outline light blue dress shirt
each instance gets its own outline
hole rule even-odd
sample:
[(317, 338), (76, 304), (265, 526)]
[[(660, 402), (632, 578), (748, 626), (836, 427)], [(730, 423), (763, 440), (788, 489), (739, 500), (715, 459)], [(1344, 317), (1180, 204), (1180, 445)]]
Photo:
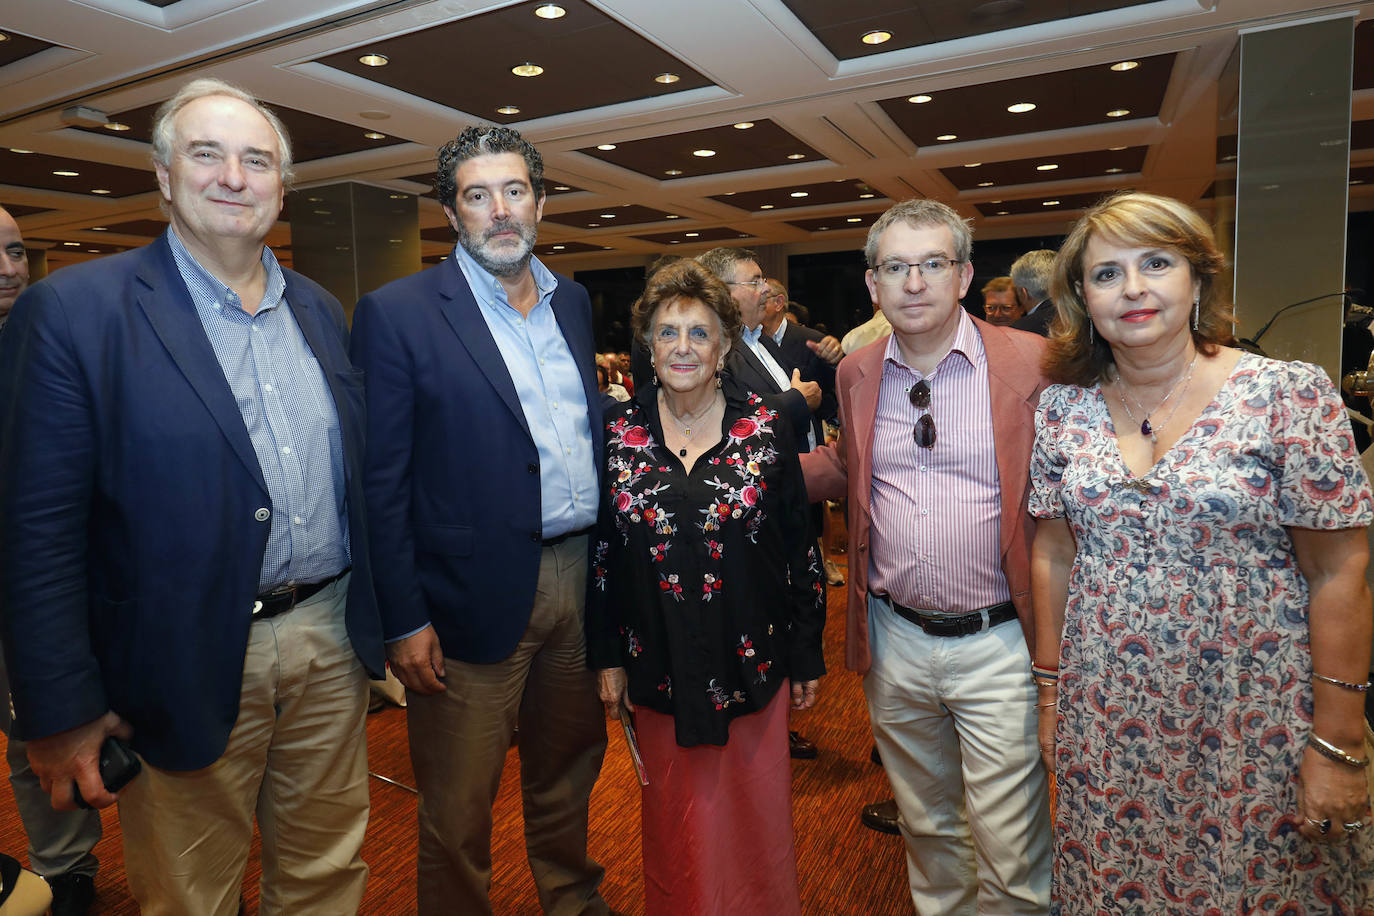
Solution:
[(269, 536), (259, 581), (260, 592), (283, 585), (316, 582), (337, 574), (350, 564), (341, 433), (336, 408), (320, 367), (284, 297), (286, 278), (270, 249), (263, 247), (262, 263), (267, 275), (266, 291), (255, 315), (248, 315), (236, 293), (209, 273), (191, 254), (169, 226), (168, 239), (176, 266), (190, 293), (196, 311), (238, 405), (268, 489), (272, 507)]
[(455, 245), (453, 258), (467, 281), (513, 381), (529, 431), (538, 450), (543, 538), (550, 538), (587, 528), (595, 523), (599, 499), (587, 395), (580, 372), (557, 321), (551, 302), (558, 278), (533, 256), (529, 263), (538, 292), (538, 301), (525, 318), (512, 306), (500, 281), (474, 261), (460, 245)]

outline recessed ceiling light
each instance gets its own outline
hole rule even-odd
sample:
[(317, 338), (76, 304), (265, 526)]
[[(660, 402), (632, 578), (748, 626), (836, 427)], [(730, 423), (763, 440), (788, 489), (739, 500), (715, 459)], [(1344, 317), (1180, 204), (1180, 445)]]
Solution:
[(990, 200), (989, 203), (994, 204), (1000, 204), (1003, 202), (1000, 198), (995, 200)]
[(679, 244), (681, 240), (674, 239), (670, 240), (669, 239), (669, 244)]
[(744, 130), (749, 129), (755, 126), (754, 122), (748, 121), (741, 121), (732, 125), (735, 129)]
[(800, 160), (806, 158), (806, 154), (798, 152), (796, 153), (788, 154), (786, 158), (790, 160)]
[(366, 139), (375, 140), (386, 139), (388, 135), (375, 131), (368, 131), (363, 134)]
[(983, 164), (980, 162), (974, 162), (970, 163), (963, 164), (965, 168), (972, 168), (981, 166)]
[(511, 105), (506, 105), (496, 108), (496, 110), (499, 114), (506, 115), (512, 115), (519, 114), (520, 110), (517, 106)]
[(1056, 169), (1059, 167), (1057, 163), (1046, 163), (1035, 166), (1037, 171), (1051, 171)]
[(572, 187), (564, 185), (555, 185), (553, 190), (560, 191), (570, 191)]
[(870, 199), (876, 196), (873, 192), (866, 192), (859, 194), (859, 199)]
[(1222, 161), (1233, 161), (1237, 158), (1236, 154), (1228, 154), (1222, 157)]
[(861, 36), (861, 41), (866, 44), (872, 45), (876, 45), (884, 43), (888, 41), (893, 37), (891, 32), (886, 30), (879, 29), (869, 31)]
[(679, 176), (683, 174), (683, 170), (677, 169), (669, 169), (664, 172), (665, 176), (674, 177)]
[(666, 72), (655, 75), (654, 81), (662, 84), (670, 84), (678, 82), (681, 79), (679, 75), (669, 72)]
[(389, 59), (386, 55), (375, 53), (370, 53), (362, 55), (358, 58), (359, 62), (365, 66), (372, 67), (381, 67), (389, 64)]
[(809, 196), (809, 192), (805, 191), (792, 191), (789, 196), (793, 198), (803, 198)]
[(932, 101), (932, 96), (924, 94), (919, 94), (910, 97), (906, 100), (910, 103), (917, 104), (923, 104)]
[(511, 72), (515, 75), (522, 77), (535, 77), (544, 73), (544, 68), (534, 63), (527, 62), (511, 68)]
[(1035, 103), (1027, 102), (1019, 102), (1008, 106), (1007, 111), (1011, 113), (1026, 113), (1034, 110), (1038, 107)]
[(775, 205), (771, 204), (764, 204), (760, 205), (760, 210), (766, 210), (773, 209)]
[(732, 191), (726, 191), (728, 192), (724, 192), (724, 196), (733, 196), (738, 192)]
[(402, 194), (398, 194), (394, 193), (389, 195), (389, 199), (398, 200), (402, 200), (406, 199), (410, 195)]
[(1278, 190), (1280, 187), (1280, 185), (1276, 183), (1274, 184), (1268, 184), (1261, 187), (1261, 190), (1269, 191)]
[(693, 155), (700, 158), (709, 158), (716, 155), (716, 151), (709, 149), (698, 149), (693, 151)]
[(1129, 60), (1114, 63), (1110, 67), (1111, 71), (1124, 72), (1137, 68), (1139, 65), (1138, 61)]
[(677, 219), (681, 218), (680, 215), (673, 214), (666, 215), (666, 219)]
[(564, 8), (554, 3), (547, 3), (536, 8), (535, 15), (541, 18), (552, 20), (563, 17), (567, 12)]
[(818, 228), (817, 226), (817, 231), (828, 231), (829, 227), (830, 226), (819, 226)]
[(685, 237), (690, 238), (694, 238), (699, 237), (700, 233), (698, 232), (684, 232)]
[(51, 174), (61, 177), (76, 177), (80, 174), (78, 171), (68, 170), (54, 170)]
[(1000, 210), (995, 212), (997, 213), (994, 215), (1008, 215), (1010, 211), (1004, 210)]
[(103, 126), (105, 129), (117, 132), (123, 132), (128, 131), (131, 129), (130, 125), (120, 122), (111, 121), (104, 124)]
[(598, 215), (604, 219), (613, 219), (617, 217), (617, 214), (613, 213), (603, 213)]
[(596, 148), (603, 151), (610, 151), (616, 149), (616, 144), (605, 143), (603, 144), (599, 144)]
[(559, 244), (557, 245), (553, 245), (552, 248), (554, 250), (564, 250), (566, 246)]
[(1108, 147), (1109, 151), (1123, 151), (1128, 147), (1122, 146), (1116, 146), (1114, 147)]
[(91, 227), (91, 231), (108, 231), (108, 227), (100, 226)]
[(388, 112), (379, 110), (370, 110), (359, 111), (359, 116), (365, 119), (372, 120), (385, 120), (390, 118), (391, 116)]
[(588, 226), (590, 228), (596, 228), (600, 227), (600, 223), (589, 223)]
[(850, 223), (856, 223), (862, 221), (862, 217), (849, 217), (846, 221)]
[(1121, 167), (1113, 167), (1106, 170), (1105, 171), (1106, 174), (1115, 174), (1120, 173), (1124, 171)]
[(88, 248), (87, 251), (88, 253), (99, 254), (102, 252), (98, 249), (92, 248)]
[(17, 154), (30, 154), (34, 151), (28, 149), (14, 148), (10, 148), (10, 152)]
[(1349, 184), (1355, 185), (1364, 183), (1364, 179), (1356, 178), (1349, 180)]
[(65, 241), (62, 243), (64, 246), (75, 247), (79, 247), (80, 243), (72, 241)]
[(957, 139), (957, 135), (953, 134), (943, 134), (936, 137), (937, 141), (952, 141)]
[(111, 193), (109, 189), (98, 188), (96, 189), (92, 189), (90, 193), (100, 195), (107, 195)]
[(602, 250), (605, 251), (609, 251), (614, 250), (612, 246), (602, 246)]
[(990, 181), (984, 181), (978, 183), (978, 187), (989, 187), (994, 185), (994, 182)]
[(1056, 200), (1050, 200), (1042, 201), (1042, 206), (1056, 206), (1060, 204), (1060, 200), (1054, 199)]
[(0, 32), (0, 41), (6, 41), (10, 39), (10, 35)]
[(1117, 118), (1123, 117), (1131, 113), (1129, 109), (1119, 108), (1110, 110), (1106, 113), (1106, 117)]

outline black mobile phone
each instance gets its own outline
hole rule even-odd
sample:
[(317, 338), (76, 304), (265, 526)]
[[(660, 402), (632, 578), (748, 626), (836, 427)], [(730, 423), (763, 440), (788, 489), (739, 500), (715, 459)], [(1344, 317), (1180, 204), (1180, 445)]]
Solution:
[[(141, 761), (125, 742), (112, 735), (106, 737), (100, 749), (99, 762), (99, 770), (104, 787), (109, 792), (116, 793), (130, 782), (141, 770)], [(79, 787), (73, 780), (73, 798), (78, 807), (87, 809), (91, 807), (82, 797)]]

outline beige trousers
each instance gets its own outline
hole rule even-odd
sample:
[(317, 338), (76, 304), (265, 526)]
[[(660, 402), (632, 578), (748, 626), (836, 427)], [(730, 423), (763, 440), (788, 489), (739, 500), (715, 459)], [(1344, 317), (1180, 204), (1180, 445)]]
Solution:
[(584, 535), (543, 550), (535, 601), (528, 628), (511, 656), (496, 664), (480, 665), (445, 657), (446, 691), (429, 696), (408, 692), (407, 714), (411, 757), (419, 789), (418, 911), (423, 916), (490, 914), (492, 809), (506, 755), (517, 723), (527, 855), (541, 904), (547, 914), (606, 914), (607, 908), (597, 890), (604, 870), (586, 854), (589, 796), (600, 769), (606, 746), (605, 721), (593, 674), (585, 662), (584, 609), (588, 542)]
[(171, 771), (149, 766), (118, 796), (128, 882), (144, 916), (235, 916), (256, 815), (262, 843), (261, 914), (341, 916), (358, 911), (368, 871), (360, 855), (368, 814), (365, 726), (367, 678), (349, 643), (343, 615), (348, 585), (347, 575), (286, 614), (252, 624), (245, 661), (240, 711), (224, 754), (209, 767), (194, 771)]

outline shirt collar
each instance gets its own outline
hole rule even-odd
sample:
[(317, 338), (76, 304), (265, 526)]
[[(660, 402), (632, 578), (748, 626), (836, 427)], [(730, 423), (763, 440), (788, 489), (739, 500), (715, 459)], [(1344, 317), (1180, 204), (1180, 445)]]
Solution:
[[(455, 243), (453, 256), (449, 259), (454, 261), (474, 293), (480, 293), (488, 302), (495, 302), (509, 306), (509, 301), (504, 288), (499, 279), (484, 268), (474, 259), (460, 243)], [(552, 295), (557, 285), (557, 277), (535, 257), (531, 255), (529, 265), (541, 302)]]
[(791, 323), (785, 318), (784, 318), (775, 332), (771, 336), (775, 344), (780, 345), (786, 333), (788, 326)]
[[(196, 278), (204, 288), (213, 292), (216, 306), (222, 310), (229, 301), (229, 296), (233, 291), (205, 268), (186, 247), (173, 228), (169, 225), (166, 232), (176, 266), (186, 279)], [(267, 275), (263, 300), (257, 304), (258, 311), (273, 308), (281, 301), (285, 290), (285, 279), (281, 266), (268, 246), (262, 245), (261, 263)]]
[(743, 340), (748, 343), (751, 347), (759, 345), (762, 328), (762, 324), (754, 328), (742, 328), (740, 333)]
[[(977, 365), (985, 359), (981, 337), (972, 319), (961, 305), (958, 328), (949, 350), (936, 364), (937, 368), (952, 356), (956, 354), (972, 365)], [(884, 355), (884, 363), (892, 363), (914, 372), (904, 361), (898, 343), (896, 333), (889, 336)]]

